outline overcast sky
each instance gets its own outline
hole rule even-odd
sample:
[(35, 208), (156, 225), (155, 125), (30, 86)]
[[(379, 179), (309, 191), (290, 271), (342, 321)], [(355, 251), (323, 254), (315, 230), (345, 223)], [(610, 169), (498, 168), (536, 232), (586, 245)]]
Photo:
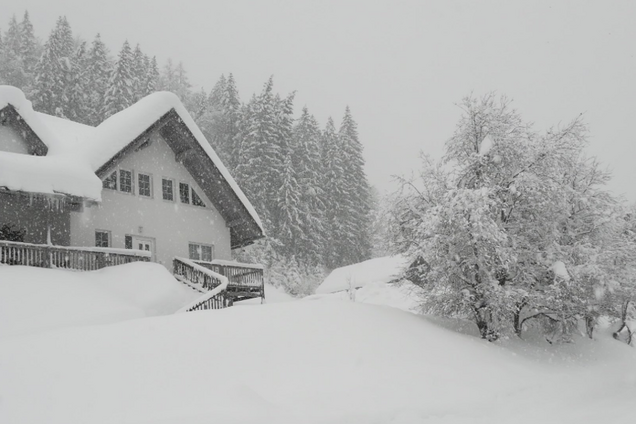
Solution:
[(98, 31), (115, 54), (127, 38), (132, 45), (139, 43), (146, 54), (156, 55), (162, 65), (167, 57), (183, 62), (194, 86), (209, 89), (223, 73), (234, 73), (243, 101), (260, 89), (268, 77), (274, 74), (276, 91), (284, 95), (296, 89), (296, 109), (306, 105), (323, 125), (329, 115), (339, 123), (346, 105), (350, 105), (364, 145), (369, 179), (381, 190), (389, 189), (391, 175), (408, 173), (417, 167), (420, 150), (439, 158), (461, 112), (454, 104), (472, 92), (478, 95), (494, 90), (513, 99), (517, 109), (539, 129), (567, 122), (582, 113), (590, 128), (590, 150), (614, 171), (613, 189), (636, 202), (636, 144), (634, 126), (636, 91), (636, 1), (373, 1), (328, 1), (102, 0), (3, 0), (0, 10), (0, 26), (3, 32), (12, 13), (19, 17), (28, 9), (38, 37), (45, 40), (59, 15), (66, 15), (75, 33), (90, 41)]

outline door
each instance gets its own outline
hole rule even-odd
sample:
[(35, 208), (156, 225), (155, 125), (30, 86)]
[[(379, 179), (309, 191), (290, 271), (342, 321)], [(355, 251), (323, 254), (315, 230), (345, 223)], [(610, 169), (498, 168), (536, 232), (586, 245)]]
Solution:
[(132, 241), (132, 245), (133, 249), (142, 250), (151, 252), (151, 261), (155, 262), (155, 243), (153, 238), (133, 236)]

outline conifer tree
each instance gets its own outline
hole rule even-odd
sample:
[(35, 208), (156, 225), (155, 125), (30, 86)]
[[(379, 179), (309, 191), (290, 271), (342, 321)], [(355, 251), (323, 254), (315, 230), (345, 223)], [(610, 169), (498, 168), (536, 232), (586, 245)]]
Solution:
[(109, 86), (106, 92), (105, 97), (103, 115), (107, 118), (120, 111), (130, 106), (134, 103), (134, 78), (132, 68), (132, 53), (128, 41), (125, 41), (119, 54), (116, 62), (113, 68), (108, 82)]
[(147, 72), (145, 82), (145, 86), (144, 97), (156, 91), (158, 86), (159, 72), (155, 55), (150, 59), (146, 56), (147, 61), (148, 59)]
[(22, 22), (20, 24), (20, 56), (23, 62), (24, 70), (27, 74), (32, 74), (38, 59), (38, 45), (34, 33), (33, 26), (30, 20), (28, 11), (25, 11)]
[(0, 51), (0, 78), (4, 84), (15, 86), (24, 90), (29, 83), (28, 75), (25, 73), (23, 63), (20, 56), (21, 34), (15, 15), (13, 15), (9, 23), (9, 27), (4, 37), (3, 43), (3, 47)]
[(99, 33), (95, 37), (88, 53), (86, 75), (86, 83), (88, 88), (87, 109), (87, 123), (91, 125), (96, 126), (102, 122), (104, 118), (103, 114), (104, 110), (104, 98), (107, 88), (112, 66), (107, 47), (103, 42)]
[(325, 194), (322, 189), (322, 180), (324, 176), (321, 153), (321, 134), (319, 126), (315, 118), (309, 112), (305, 106), (293, 132), (293, 149), (292, 154), (295, 171), (300, 186), (299, 201), (301, 224), (306, 237), (299, 241), (300, 245), (298, 257), (313, 265), (323, 262), (322, 258), (325, 241), (325, 229), (326, 213), (324, 199)]
[(147, 82), (148, 70), (146, 66), (147, 60), (140, 48), (139, 44), (137, 44), (132, 54), (131, 71), (133, 79), (133, 103), (144, 97), (147, 90)]
[(35, 68), (35, 74), (34, 91), (32, 97), (36, 110), (56, 116), (65, 117), (68, 109), (68, 101), (69, 77), (72, 70), (72, 59), (74, 52), (74, 43), (71, 28), (65, 17), (59, 17), (55, 26), (44, 46), (44, 51)]
[(347, 107), (338, 133), (340, 140), (344, 162), (346, 166), (346, 177), (343, 187), (344, 195), (341, 200), (346, 208), (344, 215), (340, 217), (343, 222), (345, 232), (344, 234), (347, 245), (348, 254), (346, 260), (351, 263), (359, 262), (369, 257), (371, 249), (369, 230), (370, 224), (370, 189), (364, 169), (363, 147), (358, 138), (357, 125), (353, 119), (349, 107)]
[(238, 180), (242, 185), (253, 203), (268, 225), (272, 223), (272, 210), (276, 209), (277, 190), (281, 187), (280, 179), (282, 168), (282, 156), (278, 137), (280, 132), (276, 126), (279, 122), (277, 107), (273, 93), (273, 81), (271, 77), (265, 84), (263, 90), (259, 96), (254, 95), (243, 111), (242, 122), (238, 138), (241, 145), (241, 158), (235, 172)]
[(87, 74), (88, 64), (88, 55), (86, 49), (86, 42), (81, 41), (72, 59), (71, 66), (71, 71), (69, 75), (68, 102), (66, 117), (73, 121), (83, 123), (88, 123), (90, 118), (88, 113), (89, 101), (89, 90)]
[(328, 268), (334, 268), (340, 265), (343, 257), (346, 253), (345, 232), (342, 221), (340, 217), (345, 215), (344, 208), (345, 186), (345, 163), (341, 143), (336, 131), (333, 119), (330, 116), (322, 134), (322, 161), (324, 165), (324, 173), (322, 186), (325, 193), (325, 219), (326, 233), (323, 257)]

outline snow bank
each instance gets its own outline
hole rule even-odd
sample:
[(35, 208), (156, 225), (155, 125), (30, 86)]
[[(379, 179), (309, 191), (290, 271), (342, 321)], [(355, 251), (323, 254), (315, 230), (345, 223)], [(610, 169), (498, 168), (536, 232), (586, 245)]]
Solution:
[(164, 267), (158, 264), (137, 262), (90, 272), (77, 272), (16, 266), (0, 266), (0, 336), (29, 333), (76, 325), (110, 323), (135, 318), (171, 313), (198, 296), (198, 293), (178, 283)]
[(13, 423), (195, 423), (434, 423), (475, 424), (509, 423), (532, 424), (543, 422), (564, 424), (597, 423), (630, 423), (633, 417), (633, 401), (636, 395), (636, 351), (604, 336), (597, 342), (582, 341), (574, 346), (527, 349), (515, 343), (502, 346), (446, 330), (422, 318), (393, 309), (353, 303), (315, 300), (191, 313), (135, 320), (109, 325), (70, 328), (66, 330), (21, 337), (0, 339), (0, 422)]
[(326, 294), (379, 283), (387, 283), (393, 280), (397, 279), (408, 263), (407, 259), (399, 255), (397, 256), (392, 256), (377, 258), (339, 268), (333, 270), (316, 290), (316, 294)]

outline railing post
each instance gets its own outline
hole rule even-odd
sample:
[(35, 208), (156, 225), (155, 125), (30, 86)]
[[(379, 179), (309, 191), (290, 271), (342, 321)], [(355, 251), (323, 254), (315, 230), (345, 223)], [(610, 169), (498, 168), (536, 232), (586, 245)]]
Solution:
[(51, 250), (49, 245), (45, 245), (44, 249), (44, 267), (47, 268), (51, 268), (52, 263), (51, 265), (52, 260), (51, 255)]

